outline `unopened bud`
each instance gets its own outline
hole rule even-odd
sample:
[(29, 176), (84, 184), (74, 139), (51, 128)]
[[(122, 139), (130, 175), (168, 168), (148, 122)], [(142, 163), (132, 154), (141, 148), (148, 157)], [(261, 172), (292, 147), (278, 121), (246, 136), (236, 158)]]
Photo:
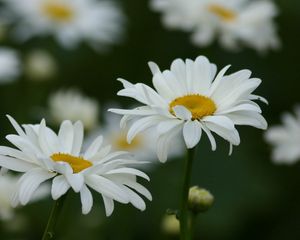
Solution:
[(208, 210), (212, 205), (214, 201), (214, 197), (213, 196), (208, 190), (201, 188), (197, 186), (194, 186), (189, 189), (188, 204), (190, 210), (195, 213), (204, 212)]
[(172, 236), (179, 235), (180, 231), (180, 226), (179, 221), (176, 217), (175, 215), (165, 215), (162, 221), (162, 228), (163, 232), (169, 235), (174, 235)]

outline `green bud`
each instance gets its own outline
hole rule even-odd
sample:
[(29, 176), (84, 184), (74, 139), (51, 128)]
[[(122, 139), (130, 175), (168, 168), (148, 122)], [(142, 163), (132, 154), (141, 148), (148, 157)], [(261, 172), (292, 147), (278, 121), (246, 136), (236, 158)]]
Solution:
[(189, 189), (188, 204), (188, 206), (191, 211), (195, 213), (204, 212), (208, 210), (212, 205), (214, 201), (214, 197), (213, 196), (208, 190), (201, 188), (197, 186), (194, 186)]

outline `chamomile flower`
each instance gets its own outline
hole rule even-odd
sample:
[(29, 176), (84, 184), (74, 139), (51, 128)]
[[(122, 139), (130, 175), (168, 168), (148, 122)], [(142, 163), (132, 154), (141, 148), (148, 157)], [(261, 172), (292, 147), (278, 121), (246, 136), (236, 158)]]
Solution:
[(58, 125), (65, 119), (68, 119), (74, 122), (78, 120), (82, 121), (86, 129), (92, 129), (96, 126), (98, 122), (99, 108), (97, 101), (86, 96), (85, 96), (78, 91), (73, 89), (68, 90), (60, 90), (52, 94), (49, 98), (49, 116), (52, 121), (53, 122)]
[(110, 152), (110, 146), (103, 147), (102, 144), (103, 139), (100, 135), (82, 154), (81, 150), (83, 139), (83, 124), (79, 121), (73, 124), (68, 120), (63, 121), (57, 134), (47, 127), (43, 119), (40, 124), (34, 125), (23, 125), (23, 129), (14, 119), (8, 116), (17, 133), (5, 136), (16, 148), (2, 146), (0, 149), (0, 166), (15, 171), (24, 173), (19, 179), (17, 188), (12, 199), (12, 205), (17, 206), (18, 204), (25, 205), (31, 198), (33, 193), (39, 188), (40, 184), (53, 178), (51, 190), (52, 198), (55, 200), (64, 195), (71, 187), (75, 192), (80, 194), (83, 214), (87, 214), (91, 209), (93, 205), (93, 199), (90, 188), (101, 194), (103, 199), (107, 216), (112, 214), (114, 207), (114, 200), (125, 204), (130, 203), (137, 208), (141, 210), (145, 210), (145, 201), (136, 193), (139, 193), (151, 200), (151, 195), (148, 190), (136, 181), (137, 176), (147, 179), (149, 179), (147, 175), (136, 169), (129, 167), (130, 164), (136, 164), (139, 162), (130, 159), (127, 152)]
[(161, 72), (158, 66), (152, 62), (148, 63), (153, 74), (153, 84), (155, 89), (141, 83), (133, 84), (125, 80), (119, 79), (123, 84), (124, 88), (117, 93), (121, 96), (130, 97), (140, 102), (142, 105), (134, 109), (109, 109), (113, 112), (124, 116), (121, 122), (121, 126), (125, 126), (127, 122), (131, 120), (133, 122), (129, 129), (126, 140), (130, 143), (137, 134), (151, 127), (155, 127), (156, 134), (158, 135), (157, 146), (157, 153), (158, 157), (162, 162), (166, 161), (169, 149), (179, 134), (182, 135), (188, 149), (195, 147), (200, 140), (203, 131), (208, 137), (211, 143), (212, 150), (216, 150), (216, 143), (212, 132), (220, 136), (229, 142), (231, 146), (240, 144), (240, 137), (235, 125), (248, 125), (262, 129), (267, 129), (267, 121), (262, 117), (260, 107), (253, 101), (258, 99), (266, 101), (262, 98), (251, 93), (260, 85), (261, 80), (257, 78), (250, 78), (251, 71), (247, 70), (242, 70), (228, 75), (224, 75), (230, 66), (225, 67), (217, 74), (217, 70), (216, 65), (210, 63), (206, 57), (200, 56), (194, 61), (187, 59), (185, 62), (180, 59), (175, 59), (171, 65), (171, 69)]
[(272, 159), (275, 163), (288, 164), (292, 164), (299, 160), (300, 160), (300, 150), (299, 146), (300, 142), (300, 106), (298, 105), (295, 109), (295, 115), (289, 114), (291, 113), (286, 113), (282, 115), (282, 124), (280, 125), (271, 126), (265, 134), (265, 138), (267, 142), (271, 144), (273, 148), (272, 155)]
[(87, 42), (96, 49), (100, 49), (108, 45), (116, 43), (120, 40), (120, 35), (122, 31), (123, 16), (118, 6), (114, 2), (103, 0), (101, 1), (91, 0), (12, 0), (6, 0), (9, 9), (13, 12), (12, 16), (16, 16), (18, 25), (16, 29), (16, 37), (21, 40), (25, 40), (35, 36), (53, 35), (60, 44), (66, 48), (75, 48), (82, 40)]
[(16, 51), (13, 50), (8, 48), (2, 47), (0, 47), (0, 83), (8, 83), (14, 81), (20, 75), (21, 69), (21, 65), (19, 57)]
[(192, 42), (196, 45), (203, 46), (211, 44), (216, 37), (224, 47), (230, 49), (235, 49), (243, 45), (253, 48), (261, 52), (270, 48), (274, 49), (279, 47), (280, 42), (276, 32), (276, 28), (274, 20), (278, 13), (277, 9), (274, 3), (270, 1), (230, 0), (189, 0), (185, 1), (175, 0), (153, 0), (152, 5), (153, 9), (163, 13), (163, 21), (167, 27), (181, 29), (187, 31), (192, 32)]
[[(123, 129), (118, 128), (121, 118), (120, 116), (106, 111), (104, 115), (105, 121), (99, 128), (91, 133), (87, 140), (88, 146), (91, 141), (93, 141), (99, 134), (103, 135), (106, 144), (112, 145), (112, 150), (117, 151), (129, 151), (134, 155), (136, 159), (143, 161), (153, 162), (157, 162), (156, 158), (156, 149), (155, 145), (157, 138), (157, 134), (150, 130), (138, 133), (131, 143), (128, 143), (126, 138), (128, 130), (128, 127), (122, 128)], [(170, 151), (170, 157), (172, 158), (177, 157), (182, 155), (183, 149), (183, 144), (180, 138), (173, 141), (174, 146), (173, 151)], [(151, 164), (146, 164), (145, 167), (149, 168)]]

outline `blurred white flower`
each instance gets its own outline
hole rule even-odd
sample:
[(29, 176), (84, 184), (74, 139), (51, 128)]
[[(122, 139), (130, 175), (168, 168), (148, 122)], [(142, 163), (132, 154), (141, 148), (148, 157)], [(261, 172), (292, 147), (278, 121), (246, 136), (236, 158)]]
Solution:
[(21, 65), (18, 53), (12, 49), (1, 47), (0, 48), (0, 84), (7, 83), (14, 81), (20, 75), (21, 69)]
[(251, 94), (260, 84), (261, 80), (257, 78), (250, 78), (252, 72), (248, 70), (242, 70), (225, 76), (226, 71), (231, 66), (226, 66), (217, 74), (217, 68), (215, 64), (210, 63), (206, 57), (200, 56), (194, 61), (187, 59), (185, 62), (181, 59), (177, 59), (172, 62), (170, 70), (160, 71), (159, 67), (154, 63), (150, 61), (149, 65), (153, 75), (152, 81), (155, 89), (141, 83), (133, 84), (125, 80), (120, 79), (124, 88), (118, 92), (118, 96), (124, 96), (132, 98), (140, 102), (142, 105), (134, 109), (109, 109), (115, 113), (124, 115), (121, 124), (124, 127), (127, 121), (132, 121), (133, 123), (130, 127), (127, 136), (127, 141), (130, 143), (137, 134), (151, 127), (156, 127), (155, 131), (158, 137), (157, 144), (157, 151), (158, 157), (161, 162), (165, 162), (170, 148), (173, 148), (174, 139), (178, 138), (179, 133), (182, 136), (188, 149), (195, 147), (201, 139), (202, 131), (204, 131), (211, 142), (212, 150), (216, 150), (216, 142), (211, 132), (213, 132), (226, 140), (230, 143), (230, 153), (232, 149), (232, 145), (240, 145), (240, 137), (235, 125), (247, 125), (262, 129), (267, 129), (267, 123), (261, 114), (261, 109), (253, 100), (265, 100), (261, 97)]
[[(126, 138), (129, 127), (119, 128), (121, 118), (120, 116), (106, 111), (104, 115), (105, 119), (105, 123), (100, 126), (99, 128), (91, 133), (87, 140), (87, 145), (96, 138), (99, 134), (104, 135), (105, 143), (112, 146), (112, 150), (117, 151), (128, 151), (134, 154), (135, 158), (142, 161), (157, 162), (156, 149), (157, 134), (153, 131), (149, 130), (140, 133), (135, 136), (131, 143), (128, 143)], [(183, 142), (179, 139), (175, 139), (173, 143), (174, 148), (170, 152), (170, 158), (180, 156), (184, 153)], [(147, 163), (144, 167), (148, 168), (151, 166)]]
[(147, 189), (137, 182), (138, 176), (149, 180), (148, 176), (144, 173), (134, 168), (128, 167), (132, 164), (137, 164), (141, 161), (131, 160), (128, 152), (110, 152), (110, 146), (102, 147), (103, 138), (100, 136), (90, 145), (84, 153), (81, 152), (83, 139), (83, 124), (79, 121), (74, 124), (67, 120), (61, 124), (58, 134), (46, 126), (45, 120), (42, 120), (40, 124), (34, 125), (23, 125), (23, 129), (14, 119), (8, 116), (17, 133), (5, 136), (16, 148), (2, 146), (0, 149), (0, 166), (15, 171), (24, 173), (18, 182), (17, 188), (12, 199), (12, 205), (17, 206), (18, 204), (25, 205), (31, 198), (33, 193), (39, 188), (40, 184), (50, 179), (53, 179), (51, 193), (54, 201), (64, 195), (71, 187), (75, 192), (80, 194), (83, 215), (89, 213), (93, 205), (93, 198), (89, 188), (91, 188), (102, 195), (107, 216), (112, 214), (114, 207), (114, 200), (125, 204), (130, 203), (135, 207), (141, 210), (146, 208), (145, 202), (137, 193), (143, 195), (150, 200), (152, 199), (151, 195)]
[(21, 40), (25, 40), (32, 37), (37, 36), (53, 35), (60, 44), (66, 48), (75, 48), (82, 40), (87, 41), (90, 45), (96, 49), (101, 49), (107, 45), (115, 43), (119, 41), (123, 26), (124, 18), (118, 6), (113, 2), (106, 0), (96, 1), (98, 0), (11, 0), (6, 0), (6, 4), (13, 14), (12, 15), (18, 23), (16, 30), (16, 37)]
[(98, 122), (99, 108), (97, 101), (83, 95), (79, 91), (72, 89), (67, 90), (61, 90), (54, 93), (49, 97), (49, 113), (51, 121), (58, 125), (64, 120), (69, 119), (67, 120), (75, 121), (79, 120), (83, 122), (85, 128), (90, 130), (96, 126)]
[(300, 146), (299, 148), (300, 142), (300, 106), (298, 105), (295, 109), (295, 116), (289, 113), (282, 114), (282, 125), (271, 126), (266, 133), (265, 136), (266, 141), (271, 144), (273, 148), (272, 155), (272, 160), (276, 163), (288, 164), (292, 164), (299, 160), (300, 160)]
[(43, 50), (33, 50), (26, 56), (25, 63), (25, 69), (26, 73), (31, 80), (44, 80), (48, 79), (52, 77), (56, 74), (57, 70), (57, 66), (55, 61), (51, 55), (47, 52)]
[(261, 1), (239, 0), (188, 0), (184, 1), (178, 0), (152, 0), (152, 9), (163, 13), (163, 23), (168, 27), (181, 29), (187, 31), (192, 32), (192, 40), (195, 45), (204, 46), (210, 44), (217, 37), (220, 42), (225, 48), (232, 49), (236, 49), (242, 44), (255, 49), (261, 52), (271, 48), (278, 48), (280, 44), (276, 31), (276, 27), (274, 22), (274, 18), (278, 12), (275, 4), (271, 1), (265, 0)]
[[(0, 220), (9, 220), (13, 218), (14, 216), (14, 209), (11, 205), (11, 198), (13, 194), (16, 189), (19, 178), (18, 176), (14, 176), (10, 174), (6, 173), (8, 174), (0, 175)], [(35, 192), (31, 200), (31, 202), (39, 200), (49, 195), (49, 190), (48, 186), (44, 185), (38, 190), (40, 191)]]

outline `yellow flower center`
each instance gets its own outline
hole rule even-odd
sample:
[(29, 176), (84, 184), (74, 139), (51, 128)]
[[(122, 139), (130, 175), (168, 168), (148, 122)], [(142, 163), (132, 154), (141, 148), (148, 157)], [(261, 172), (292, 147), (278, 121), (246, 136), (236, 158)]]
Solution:
[(71, 6), (66, 5), (66, 4), (48, 1), (43, 5), (43, 9), (42, 9), (44, 13), (45, 14), (50, 18), (53, 20), (55, 20), (61, 22), (65, 22), (71, 20), (74, 15), (73, 8), (72, 10)]
[(52, 155), (51, 154), (51, 159), (56, 162), (65, 162), (69, 164), (72, 168), (74, 173), (77, 173), (83, 170), (92, 166), (93, 165), (90, 161), (86, 160), (81, 157), (76, 157), (69, 154), (60, 153), (56, 153)]
[(234, 20), (237, 16), (237, 14), (232, 10), (217, 4), (210, 4), (208, 8), (210, 12), (211, 12), (219, 17), (225, 21), (230, 21)]
[(192, 113), (192, 118), (193, 120), (198, 119), (198, 120), (204, 117), (205, 116), (213, 115), (217, 108), (213, 100), (205, 96), (204, 96), (197, 94), (190, 94), (192, 95), (188, 95), (181, 97), (177, 98), (174, 100), (169, 104), (169, 110), (171, 114), (175, 115), (173, 108), (178, 105), (184, 106), (186, 108)]
[(116, 137), (114, 141), (114, 147), (118, 150), (132, 150), (137, 148), (141, 146), (142, 144), (142, 137), (138, 135), (134, 138), (130, 144), (127, 141), (126, 134), (124, 133), (122, 133)]

